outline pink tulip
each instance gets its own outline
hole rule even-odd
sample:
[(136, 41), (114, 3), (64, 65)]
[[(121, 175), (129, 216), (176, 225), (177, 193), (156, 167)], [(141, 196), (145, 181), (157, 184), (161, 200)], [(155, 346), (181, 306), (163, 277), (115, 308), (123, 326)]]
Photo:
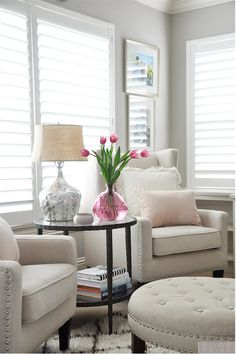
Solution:
[(139, 158), (139, 154), (138, 154), (137, 150), (131, 150), (129, 154), (131, 158), (135, 159)]
[(84, 148), (85, 149), (82, 149), (80, 150), (81, 156), (86, 157), (90, 155), (90, 154), (89, 150), (88, 150)]
[(100, 143), (101, 145), (105, 145), (107, 138), (105, 136), (101, 136), (100, 139)]
[(144, 158), (149, 156), (149, 151), (145, 149), (142, 151), (141, 151), (140, 155), (142, 155), (140, 156)]
[(119, 138), (116, 134), (112, 134), (110, 137), (110, 142), (112, 143), (116, 143), (117, 142)]

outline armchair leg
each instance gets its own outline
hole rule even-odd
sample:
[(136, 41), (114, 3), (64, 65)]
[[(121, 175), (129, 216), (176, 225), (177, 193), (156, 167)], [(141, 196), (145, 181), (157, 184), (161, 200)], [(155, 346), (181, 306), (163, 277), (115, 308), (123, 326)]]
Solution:
[(60, 351), (67, 351), (65, 350), (69, 349), (70, 333), (71, 324), (71, 320), (70, 318), (67, 322), (62, 325), (59, 329), (59, 347)]
[(223, 278), (224, 276), (224, 270), (216, 270), (214, 271), (213, 272), (213, 277), (218, 278)]
[(146, 346), (145, 341), (144, 341), (132, 333), (132, 353), (145, 353)]

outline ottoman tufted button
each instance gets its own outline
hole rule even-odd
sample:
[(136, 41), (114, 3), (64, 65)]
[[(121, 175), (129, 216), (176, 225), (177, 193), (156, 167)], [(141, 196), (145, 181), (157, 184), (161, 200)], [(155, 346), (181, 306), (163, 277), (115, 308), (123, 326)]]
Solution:
[(204, 310), (200, 308), (196, 310), (197, 312), (202, 313)]
[(220, 297), (215, 298), (219, 301), (222, 301), (224, 299)]
[(229, 311), (230, 310), (234, 310), (234, 306), (228, 306)]
[(191, 299), (186, 299), (186, 301), (190, 302), (194, 302), (194, 299), (189, 298)]
[(166, 302), (162, 301), (161, 303), (160, 301), (160, 305), (166, 305)]

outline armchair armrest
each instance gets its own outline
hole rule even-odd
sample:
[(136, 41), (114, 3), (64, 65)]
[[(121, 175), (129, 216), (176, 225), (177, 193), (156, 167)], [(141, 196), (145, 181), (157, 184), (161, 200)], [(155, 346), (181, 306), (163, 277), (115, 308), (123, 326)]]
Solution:
[(18, 245), (20, 252), (20, 264), (24, 265), (31, 264), (59, 263), (68, 263), (74, 265), (76, 265), (77, 256), (75, 240), (69, 236), (35, 235), (15, 235)]
[(228, 215), (226, 212), (222, 211), (214, 210), (198, 209), (198, 212), (203, 226), (208, 227), (214, 228), (220, 231), (221, 233), (221, 238), (222, 242), (221, 249), (225, 254), (226, 258), (227, 257), (228, 247), (228, 219)]
[(20, 343), (19, 342), (21, 327), (22, 298), (22, 287), (21, 268), (19, 263), (15, 261), (0, 260), (0, 326), (0, 353), (12, 352), (12, 353), (17, 351), (17, 347), (16, 343)]
[(215, 228), (221, 231), (227, 230), (228, 224), (228, 215), (226, 212), (222, 211), (214, 210), (198, 209), (198, 211), (202, 224), (206, 227), (210, 227)]
[(137, 216), (137, 224), (132, 227), (132, 249), (133, 271), (133, 278), (139, 281), (142, 279), (145, 271), (145, 264), (152, 262), (153, 255), (152, 248), (152, 226), (150, 220), (146, 218)]

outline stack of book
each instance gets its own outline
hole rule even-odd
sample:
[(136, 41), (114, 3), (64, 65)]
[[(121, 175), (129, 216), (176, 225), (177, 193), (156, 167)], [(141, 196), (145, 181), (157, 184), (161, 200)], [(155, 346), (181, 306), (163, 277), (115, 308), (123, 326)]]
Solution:
[[(100, 265), (82, 270), (77, 272), (77, 294), (82, 297), (98, 299), (103, 300), (108, 297), (107, 276), (107, 267)], [(115, 267), (112, 273), (112, 293), (113, 297), (125, 295), (127, 292), (127, 290), (131, 288), (131, 280), (128, 273), (125, 268)]]

